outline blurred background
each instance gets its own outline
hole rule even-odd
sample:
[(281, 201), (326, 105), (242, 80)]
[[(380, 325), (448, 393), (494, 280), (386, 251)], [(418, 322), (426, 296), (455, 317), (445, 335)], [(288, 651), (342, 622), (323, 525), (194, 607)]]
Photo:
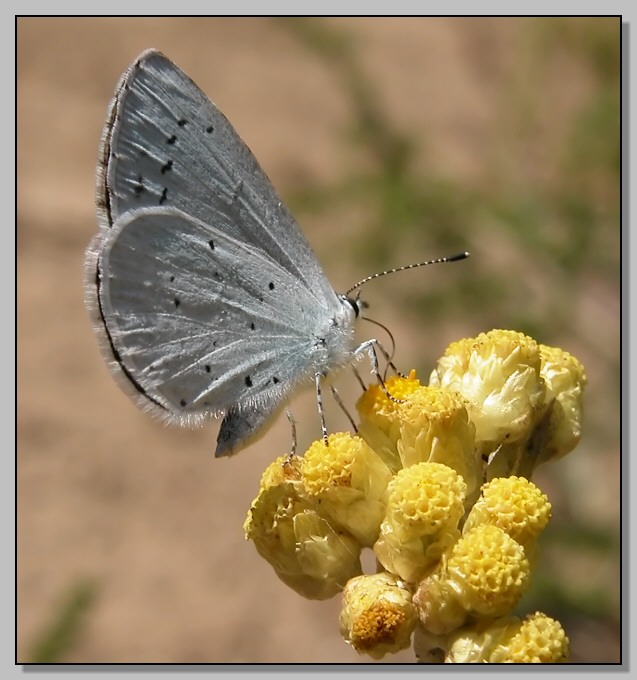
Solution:
[[(549, 497), (555, 512), (541, 544), (541, 560), (532, 587), (517, 609), (523, 615), (539, 609), (560, 620), (570, 637), (573, 663), (620, 661), (620, 20), (606, 18), (196, 18), (192, 19), (108, 18), (19, 18), (18, 23), (18, 662), (368, 662), (345, 645), (338, 631), (339, 597), (325, 602), (306, 601), (282, 584), (243, 536), (242, 525), (263, 469), (290, 446), (289, 424), (283, 417), (260, 442), (231, 460), (213, 460), (217, 424), (194, 431), (166, 428), (136, 409), (115, 384), (101, 358), (82, 301), (83, 250), (97, 229), (94, 206), (95, 162), (107, 105), (120, 75), (144, 48), (158, 47), (192, 77), (233, 123), (297, 218), (337, 291), (377, 270), (469, 249), (469, 261), (388, 276), (363, 288), (369, 315), (388, 326), (397, 340), (396, 361), (403, 372), (415, 367), (424, 383), (448, 342), (495, 328), (515, 329), (571, 352), (584, 363), (588, 375), (582, 443), (567, 458), (540, 468), (534, 480)], [(302, 448), (321, 433), (311, 392), (292, 402)], [(358, 394), (347, 375), (338, 382), (350, 405)], [(348, 425), (331, 406), (327, 418), (332, 431)], [(384, 662), (413, 662), (409, 649)], [(361, 330), (369, 337), (379, 332), (372, 326)]]

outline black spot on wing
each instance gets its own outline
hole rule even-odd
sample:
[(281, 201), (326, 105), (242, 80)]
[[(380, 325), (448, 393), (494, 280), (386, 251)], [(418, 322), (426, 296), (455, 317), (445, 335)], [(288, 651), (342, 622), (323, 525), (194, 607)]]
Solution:
[(140, 173), (137, 178), (136, 183), (133, 188), (134, 194), (138, 197), (142, 196), (141, 195), (146, 189), (143, 183), (143, 177)]

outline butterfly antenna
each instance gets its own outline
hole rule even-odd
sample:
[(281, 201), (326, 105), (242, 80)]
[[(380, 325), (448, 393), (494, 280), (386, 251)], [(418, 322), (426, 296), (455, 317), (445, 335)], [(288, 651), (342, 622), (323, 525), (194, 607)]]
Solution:
[(406, 270), (433, 264), (453, 262), (468, 258), (470, 254), (466, 251), (449, 257), (444, 257), (407, 265), (387, 270), (368, 276), (357, 283), (344, 293), (348, 295), (352, 292), (366, 283), (372, 280), (388, 274), (394, 273)]

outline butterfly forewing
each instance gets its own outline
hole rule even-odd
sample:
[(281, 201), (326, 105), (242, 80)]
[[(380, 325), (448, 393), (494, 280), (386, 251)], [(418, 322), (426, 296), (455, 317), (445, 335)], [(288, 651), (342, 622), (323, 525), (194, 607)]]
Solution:
[(251, 152), (228, 121), (191, 79), (159, 52), (151, 50), (143, 54), (125, 75), (117, 91), (105, 144), (108, 148), (103, 190), (108, 208), (108, 223), (112, 223), (128, 210), (148, 206), (173, 206), (206, 223), (211, 223), (210, 201), (212, 196), (233, 205), (240, 217), (225, 226), (236, 239), (256, 244), (322, 300), (329, 299), (334, 293), (304, 236), (293, 218), (282, 202)]

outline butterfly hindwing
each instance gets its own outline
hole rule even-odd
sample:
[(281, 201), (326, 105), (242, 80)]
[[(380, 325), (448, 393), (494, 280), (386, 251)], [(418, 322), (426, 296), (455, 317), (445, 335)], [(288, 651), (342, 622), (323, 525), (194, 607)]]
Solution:
[[(129, 380), (133, 381), (141, 396), (165, 411), (163, 416), (195, 421), (198, 416), (225, 412), (231, 405), (275, 401), (303, 377), (298, 365), (311, 362), (312, 345), (307, 338), (318, 318), (310, 313), (318, 306), (315, 299), (284, 269), (249, 244), (244, 244), (173, 208), (145, 208), (122, 217), (106, 239), (98, 266), (103, 270), (99, 301), (111, 342)], [(291, 301), (282, 306), (281, 298)]]

